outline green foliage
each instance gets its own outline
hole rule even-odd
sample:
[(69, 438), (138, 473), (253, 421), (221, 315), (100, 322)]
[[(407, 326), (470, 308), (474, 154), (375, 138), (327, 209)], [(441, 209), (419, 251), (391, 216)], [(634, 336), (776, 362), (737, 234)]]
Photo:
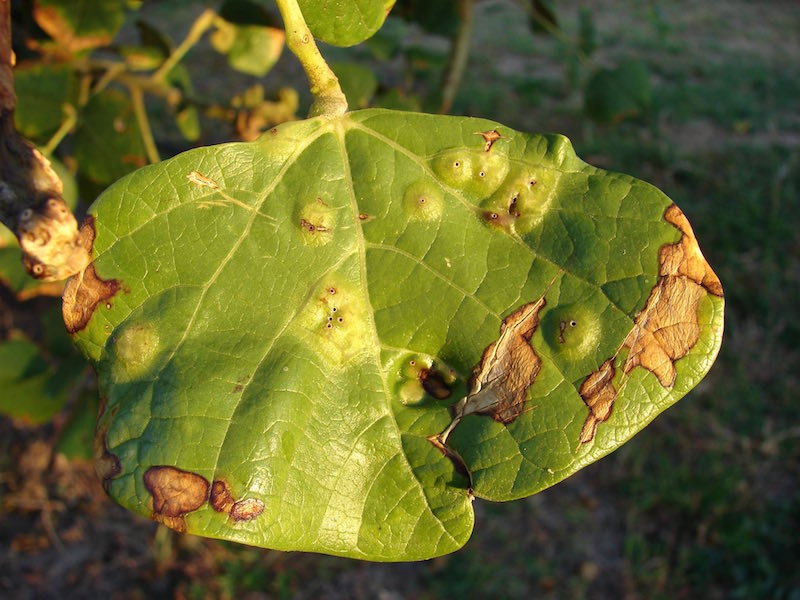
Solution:
[(305, 19), (314, 37), (334, 46), (351, 46), (364, 41), (372, 36), (382, 25), (387, 15), (394, 4), (394, 0), (343, 0), (333, 3), (323, 0), (298, 0)]
[[(686, 229), (664, 219), (671, 202), (658, 190), (631, 178), (601, 171), (580, 162), (564, 137), (521, 134), (490, 121), (371, 110), (283, 125), (256, 142), (198, 149), (126, 177), (100, 197), (91, 210), (95, 221), (94, 266), (99, 277), (124, 290), (89, 303), (89, 321), (67, 321), (81, 349), (97, 367), (105, 408), (98, 427), (107, 458), (106, 486), (122, 505), (181, 530), (286, 550), (307, 550), (378, 560), (415, 560), (451, 552), (464, 544), (472, 529), (471, 495), (496, 500), (520, 498), (546, 488), (616, 448), (693, 387), (709, 367), (721, 341), (722, 299), (702, 290), (695, 305), (684, 305), (664, 278), (662, 253), (692, 239)], [(699, 336), (673, 357), (677, 373), (671, 381), (659, 364), (636, 358), (658, 350), (629, 341), (650, 336), (640, 316), (654, 291), (675, 303), (657, 309), (698, 325)], [(255, 512), (241, 518), (210, 496), (183, 497), (152, 473), (190, 478), (194, 485), (227, 486), (234, 502), (246, 502)], [(611, 418), (586, 408), (610, 400), (615, 407)], [(613, 374), (596, 397), (596, 378), (609, 372)], [(524, 340), (514, 331), (531, 326)], [(455, 454), (443, 455), (432, 440)]]
[[(115, 294), (92, 304), (89, 323), (69, 323), (82, 350), (97, 367), (104, 400), (98, 427), (98, 468), (112, 496), (125, 506), (181, 530), (280, 549), (301, 549), (378, 560), (414, 560), (444, 554), (464, 545), (472, 529), (471, 497), (508, 500), (535, 494), (616, 448), (698, 383), (710, 366), (721, 340), (722, 298), (712, 291), (679, 318), (697, 323), (700, 337), (668, 361), (678, 369), (673, 382), (652, 365), (633, 364), (635, 338), (650, 332), (639, 320), (664, 277), (661, 252), (692, 236), (665, 216), (670, 200), (638, 180), (593, 169), (577, 159), (565, 137), (525, 135), (486, 121), (365, 110), (334, 120), (311, 120), (277, 128), (256, 142), (199, 149), (126, 177), (94, 204), (96, 273), (115, 284)], [(198, 99), (182, 57), (211, 28), (210, 44), (237, 70), (258, 77), (270, 72), (282, 51), (283, 33), (259, 4), (237, 0), (199, 17), (186, 40), (176, 47), (164, 33), (139, 21), (140, 45), (110, 45), (130, 3), (106, 3), (92, 15), (73, 16), (60, 1), (37, 3), (35, 19), (52, 38), (19, 74), (18, 127), (47, 146), (71, 160), (82, 182), (104, 186), (158, 157), (142, 93), (161, 99), (187, 141), (202, 137), (200, 113), (233, 121), (244, 138), (294, 115), (267, 105), (261, 85), (257, 101), (214, 105)], [(19, 337), (0, 345), (0, 357), (10, 358), (1, 389), (13, 392), (0, 410), (38, 423), (52, 417), (78, 385), (75, 357)], [(431, 105), (447, 60), (439, 48), (405, 46), (406, 81), (401, 85), (356, 63), (333, 64), (351, 108), (377, 106), (410, 109)], [(645, 113), (652, 103), (648, 72), (640, 62), (594, 73), (585, 94), (586, 115), (603, 123)], [(300, 0), (314, 37), (346, 47), (370, 38), (382, 24), (393, 2)], [(576, 37), (566, 37), (552, 2), (528, 2), (533, 27), (561, 40), (571, 83), (578, 84), (598, 41), (592, 10), (579, 11)], [(197, 480), (229, 486), (227, 504), (207, 491), (198, 508), (175, 510), (151, 468), (180, 469)], [(395, 12), (429, 32), (454, 37), (464, 24), (456, 2), (405, 2)], [(58, 447), (67, 455), (85, 458), (94, 404), (80, 393)], [(486, 363), (493, 347), (498, 357), (531, 348), (541, 362), (511, 409), (498, 400), (514, 394), (496, 381), (514, 380), (531, 359), (515, 358), (510, 365)], [(520, 310), (541, 301), (533, 330), (521, 345), (503, 351)], [(373, 56), (385, 61), (403, 48), (402, 36), (369, 39)], [(31, 286), (15, 274), (4, 279), (19, 294)], [(97, 48), (115, 51), (121, 62), (94, 59)], [(82, 55), (79, 61), (51, 63), (65, 52)], [(603, 398), (585, 389), (600, 384)]]
[(592, 76), (587, 86), (585, 100), (585, 111), (588, 117), (598, 122), (605, 123), (617, 122), (626, 118), (640, 116), (648, 110), (652, 103), (652, 93), (649, 75), (646, 65), (639, 60), (626, 61), (614, 69), (598, 69)]
[(242, 72), (259, 77), (266, 75), (276, 63), (282, 51), (284, 42), (284, 31), (273, 26), (273, 19), (261, 6), (239, 0), (229, 0), (220, 8), (220, 17), (216, 22), (216, 30), (210, 40), (214, 48), (221, 53), (227, 55), (230, 66)]

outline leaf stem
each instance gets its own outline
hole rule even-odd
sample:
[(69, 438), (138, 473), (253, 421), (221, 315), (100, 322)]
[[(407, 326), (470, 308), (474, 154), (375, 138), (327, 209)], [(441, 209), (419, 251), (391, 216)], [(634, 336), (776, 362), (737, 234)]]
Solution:
[(70, 132), (77, 122), (77, 117), (78, 113), (74, 106), (70, 104), (65, 104), (63, 108), (65, 115), (65, 119), (41, 151), (48, 158), (58, 146), (65, 136)]
[(444, 75), (442, 87), (442, 102), (440, 108), (440, 113), (446, 113), (450, 111), (463, 76), (467, 62), (473, 28), (474, 0), (459, 0), (459, 8), (461, 23), (456, 37), (453, 41), (448, 65)]
[(337, 78), (322, 56), (308, 27), (298, 4), (297, 0), (276, 0), (280, 12), (284, 22), (287, 45), (302, 65), (310, 84), (310, 90), (314, 97), (314, 101), (309, 112), (309, 117), (322, 115), (329, 116), (337, 116), (343, 114), (347, 111), (347, 101), (342, 91)]
[(200, 39), (203, 35), (213, 24), (216, 17), (215, 11), (211, 9), (207, 9), (194, 21), (186, 37), (174, 50), (170, 55), (152, 75), (151, 78), (153, 82), (162, 82), (166, 76), (185, 55)]
[(133, 110), (136, 117), (142, 139), (149, 162), (153, 164), (160, 162), (158, 151), (152, 133), (147, 115), (142, 88), (133, 84), (129, 88), (131, 97)]

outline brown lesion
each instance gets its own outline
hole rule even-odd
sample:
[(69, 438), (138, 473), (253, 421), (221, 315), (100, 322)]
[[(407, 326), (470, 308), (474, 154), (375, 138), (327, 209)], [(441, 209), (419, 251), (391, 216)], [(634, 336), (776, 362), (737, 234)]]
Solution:
[(495, 141), (501, 139), (501, 134), (496, 130), (488, 130), (490, 131), (478, 132), (483, 138), (485, 142), (484, 151), (488, 153), (491, 149)]
[(665, 219), (681, 231), (683, 235), (677, 243), (667, 245), (661, 248), (659, 257), (660, 269), (658, 282), (651, 292), (644, 308), (635, 320), (634, 327), (623, 344), (630, 350), (623, 369), (626, 374), (638, 365), (650, 371), (657, 377), (662, 386), (672, 388), (676, 379), (675, 361), (685, 356), (699, 341), (700, 331), (697, 314), (700, 302), (707, 293), (723, 297), (722, 284), (704, 258), (687, 219), (676, 205), (670, 205), (665, 214)]
[(536, 353), (530, 343), (532, 337), (539, 324), (539, 313), (546, 303), (543, 297), (539, 301), (523, 305), (507, 317), (502, 323), (499, 338), (485, 349), (480, 362), (473, 371), (469, 386), (470, 392), (467, 397), (463, 415), (473, 413), (489, 415), (499, 422), (506, 424), (513, 422), (524, 410), (524, 404), (527, 398), (527, 390), (534, 382), (541, 368), (542, 360)]
[(144, 485), (152, 497), (152, 518), (157, 521), (171, 528), (181, 532), (186, 532), (185, 515), (198, 509), (208, 500), (210, 488), (209, 481), (200, 475), (170, 466), (152, 466), (145, 471), (143, 478)]
[(579, 394), (590, 411), (584, 423), (579, 439), (579, 444), (587, 443), (594, 438), (598, 424), (605, 421), (610, 417), (617, 394), (616, 390), (612, 383), (616, 372), (614, 365), (614, 357), (606, 361), (582, 383)]
[(419, 379), (425, 392), (431, 396), (438, 400), (448, 399), (452, 392), (446, 379), (442, 372), (434, 368), (422, 368), (419, 373)]
[[(72, 334), (79, 332), (87, 326), (98, 305), (108, 302), (121, 288), (119, 281), (115, 279), (104, 280), (97, 274), (93, 261), (81, 271), (69, 279), (64, 290), (62, 312), (67, 331)], [(84, 222), (80, 232), (80, 242), (90, 257), (95, 237), (94, 217), (90, 215)]]
[[(698, 311), (701, 300), (708, 294), (723, 297), (721, 282), (703, 256), (688, 220), (674, 203), (665, 212), (664, 219), (683, 233), (679, 242), (665, 245), (659, 251), (659, 279), (650, 294), (643, 310), (637, 315), (632, 329), (620, 348), (629, 350), (622, 369), (626, 375), (635, 367), (640, 366), (653, 373), (664, 388), (673, 388), (677, 376), (675, 362), (688, 354), (701, 337)], [(612, 384), (615, 372), (616, 355), (609, 359), (582, 383), (580, 395), (589, 409), (589, 413), (579, 438), (581, 445), (593, 439), (598, 424), (608, 419), (618, 392)]]
[(451, 407), (453, 417), (447, 428), (437, 435), (428, 437), (429, 441), (456, 464), (461, 458), (445, 444), (449, 435), (466, 415), (473, 414), (486, 415), (505, 425), (510, 424), (525, 412), (528, 390), (538, 376), (542, 362), (531, 345), (531, 339), (539, 324), (539, 314), (546, 302), (543, 296), (540, 300), (523, 305), (506, 317), (501, 325), (499, 338), (486, 348), (470, 379), (468, 395)]
[(261, 500), (254, 498), (247, 498), (237, 501), (235, 500), (230, 486), (227, 481), (217, 479), (212, 484), (209, 502), (213, 509), (217, 512), (228, 514), (235, 522), (252, 520), (259, 516), (264, 510), (264, 504)]

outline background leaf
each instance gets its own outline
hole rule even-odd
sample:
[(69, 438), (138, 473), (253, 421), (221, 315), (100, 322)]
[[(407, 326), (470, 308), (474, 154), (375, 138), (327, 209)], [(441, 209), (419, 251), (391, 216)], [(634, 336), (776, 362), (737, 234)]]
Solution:
[(118, 90), (107, 90), (92, 97), (83, 110), (79, 128), (75, 131), (74, 142), (74, 154), (86, 176), (97, 183), (108, 184), (139, 167), (145, 164), (144, 148), (139, 127), (136, 121), (130, 99)]
[(394, 0), (344, 0), (334, 3), (323, 0), (299, 0), (299, 4), (304, 17), (313, 35), (317, 38), (331, 45), (345, 47), (354, 45), (364, 41), (372, 36), (382, 25), (387, 15), (394, 4)]
[[(112, 496), (125, 506), (179, 530), (279, 549), (309, 550), (376, 560), (415, 560), (451, 552), (464, 544), (472, 529), (472, 495), (503, 501), (528, 495), (553, 484), (616, 448), (694, 386), (709, 368), (721, 341), (723, 299), (719, 282), (702, 257), (682, 213), (659, 190), (629, 177), (600, 171), (578, 160), (565, 137), (522, 134), (490, 121), (366, 109), (337, 119), (315, 119), (281, 125), (258, 141), (198, 149), (133, 174), (102, 195), (91, 210), (95, 234), (91, 272), (70, 283), (65, 294), (65, 320), (82, 350), (95, 364), (106, 405), (98, 422), (98, 470)], [(522, 313), (535, 317), (522, 328), (515, 319)], [(661, 328), (673, 333), (655, 341)]]
[(592, 76), (587, 85), (585, 93), (585, 112), (588, 117), (596, 121), (605, 123), (616, 122), (628, 117), (639, 116), (652, 105), (652, 93), (648, 69), (642, 61), (634, 60), (625, 62), (613, 69), (599, 69)]
[(127, 4), (124, 0), (82, 0), (77, 7), (73, 0), (37, 0), (34, 5), (33, 13), (38, 25), (46, 32), (64, 49), (73, 53), (108, 45), (122, 25)]
[(15, 69), (15, 84), (18, 103), (14, 116), (17, 128), (25, 137), (40, 140), (55, 132), (65, 118), (64, 104), (75, 104), (77, 99), (77, 82), (74, 71), (66, 64), (32, 64), (21, 66)]

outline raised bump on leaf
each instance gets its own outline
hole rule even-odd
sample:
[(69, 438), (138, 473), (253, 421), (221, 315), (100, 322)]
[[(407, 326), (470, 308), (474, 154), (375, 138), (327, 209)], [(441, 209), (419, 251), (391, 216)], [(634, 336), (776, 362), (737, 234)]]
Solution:
[(411, 184), (404, 194), (404, 205), (410, 220), (432, 221), (440, 218), (443, 210), (443, 201), (441, 189), (434, 183), (428, 180), (423, 179)]
[(486, 197), (496, 190), (506, 177), (509, 169), (509, 162), (506, 156), (497, 152), (486, 153), (481, 150), (474, 150), (455, 148), (438, 153), (432, 160), (432, 169), (447, 185), (466, 192), (478, 198)]
[(556, 307), (546, 312), (542, 317), (542, 331), (545, 339), (552, 352), (562, 354), (569, 360), (577, 360), (588, 355), (595, 350), (602, 335), (602, 324), (598, 316), (581, 304)]
[(314, 246), (320, 246), (328, 244), (331, 240), (333, 236), (336, 215), (334, 210), (324, 202), (322, 198), (316, 198), (302, 207), (297, 218), (299, 228), (304, 241), (307, 245)]
[(351, 285), (335, 276), (330, 276), (318, 289), (300, 315), (300, 322), (311, 335), (310, 341), (317, 352), (330, 362), (340, 365), (361, 354), (367, 349), (366, 342), (369, 338), (366, 308), (362, 294)]
[(159, 336), (157, 328), (151, 323), (132, 323), (123, 325), (121, 331), (114, 334), (112, 346), (115, 357), (112, 367), (112, 377), (116, 383), (131, 381), (139, 378), (150, 370), (153, 365), (159, 349)]
[(558, 178), (554, 170), (541, 167), (530, 169), (515, 168), (497, 190), (482, 205), (487, 214), (497, 214), (496, 223), (506, 223), (521, 235), (526, 234), (539, 224), (550, 207), (553, 190)]

